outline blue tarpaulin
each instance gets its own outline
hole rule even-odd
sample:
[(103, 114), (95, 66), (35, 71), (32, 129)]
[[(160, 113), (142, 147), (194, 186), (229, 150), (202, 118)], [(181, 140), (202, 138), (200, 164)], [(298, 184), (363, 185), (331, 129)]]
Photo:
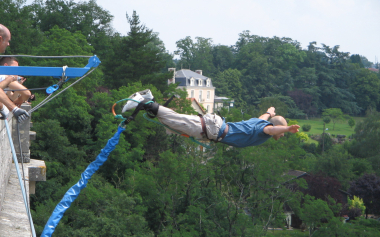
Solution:
[(115, 148), (119, 141), (120, 135), (125, 129), (119, 126), (117, 131), (111, 139), (109, 139), (105, 147), (101, 151), (99, 155), (97, 156), (96, 160), (91, 163), (81, 175), (81, 179), (73, 186), (67, 191), (61, 201), (57, 205), (47, 223), (40, 237), (51, 237), (56, 227), (63, 216), (64, 212), (66, 211), (79, 195), (81, 190), (86, 187), (88, 181), (92, 176), (107, 159), (109, 155)]

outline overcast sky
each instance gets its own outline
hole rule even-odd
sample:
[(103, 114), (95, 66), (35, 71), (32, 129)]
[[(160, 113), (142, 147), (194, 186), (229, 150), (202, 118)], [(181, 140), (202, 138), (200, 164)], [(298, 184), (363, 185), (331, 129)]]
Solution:
[[(97, 0), (98, 5), (107, 10), (114, 16), (113, 25), (114, 29), (123, 35), (127, 34), (129, 30), (129, 25), (126, 19), (126, 13), (132, 15), (134, 9), (139, 15), (141, 22), (154, 31), (159, 33), (160, 39), (165, 43), (165, 47), (172, 53), (176, 50), (176, 41), (191, 35), (194, 41), (196, 36), (213, 39), (213, 44), (234, 45), (238, 39), (240, 33), (248, 29), (252, 34), (267, 37), (288, 37), (301, 43), (302, 48), (306, 48), (309, 42), (316, 41), (319, 45), (323, 43), (330, 46), (340, 45), (340, 51), (366, 56), (369, 61), (375, 62), (375, 57), (380, 61), (380, 0), (235, 0), (231, 1), (201, 0), (184, 1), (178, 0)], [(27, 0), (28, 4), (33, 0)]]

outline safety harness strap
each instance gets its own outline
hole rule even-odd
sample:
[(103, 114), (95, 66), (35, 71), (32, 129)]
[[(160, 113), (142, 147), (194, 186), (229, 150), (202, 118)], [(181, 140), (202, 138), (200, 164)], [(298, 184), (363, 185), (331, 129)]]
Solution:
[(202, 132), (201, 135), (204, 136), (209, 140), (212, 140), (208, 138), (207, 131), (204, 119), (202, 114), (198, 114), (198, 115), (200, 118), (202, 128)]

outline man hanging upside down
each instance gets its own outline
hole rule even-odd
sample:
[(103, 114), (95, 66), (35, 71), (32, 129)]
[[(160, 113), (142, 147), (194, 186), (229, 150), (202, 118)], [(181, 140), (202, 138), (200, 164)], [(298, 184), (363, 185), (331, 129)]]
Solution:
[[(295, 125), (287, 126), (286, 120), (281, 116), (275, 116), (275, 107), (270, 107), (266, 113), (257, 118), (252, 118), (246, 121), (236, 122), (230, 122), (226, 123), (224, 118), (214, 114), (207, 114), (203, 116), (180, 114), (155, 102), (146, 104), (149, 101), (153, 100), (153, 96), (149, 89), (143, 91), (137, 92), (131, 96), (129, 98), (144, 104), (143, 109), (149, 113), (157, 117), (161, 123), (177, 131), (188, 135), (198, 139), (206, 139), (227, 144), (236, 147), (243, 147), (260, 145), (272, 137), (276, 140), (284, 136), (284, 132), (298, 133), (300, 125)], [(138, 103), (129, 100), (124, 106), (122, 112), (136, 108)]]

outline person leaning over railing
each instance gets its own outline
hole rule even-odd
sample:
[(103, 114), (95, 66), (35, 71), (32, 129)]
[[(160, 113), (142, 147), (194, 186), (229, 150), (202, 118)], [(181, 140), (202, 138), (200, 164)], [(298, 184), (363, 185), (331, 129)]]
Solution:
[[(31, 116), (29, 114), (27, 111), (17, 107), (8, 97), (5, 93), (3, 89), (7, 87), (10, 83), (15, 81), (17, 80), (17, 76), (5, 76), (4, 80), (0, 82), (0, 113), (2, 117), (7, 118), (10, 110), (14, 115), (18, 121), (18, 122), (22, 122)], [(11, 39), (11, 34), (8, 28), (1, 24), (0, 25), (0, 54), (3, 54), (8, 46), (9, 46), (9, 42)]]
[[(14, 102), (14, 104), (20, 107), (22, 103), (23, 103), (29, 99), (31, 95), (31, 92), (24, 86), (22, 84), (26, 79), (22, 77), (18, 76), (17, 81), (13, 82), (10, 83), (8, 87), (9, 89), (14, 90), (14, 92), (10, 91), (6, 91), (8, 92), (6, 93), (10, 99)], [(14, 57), (2, 57), (4, 58), (0, 58), (0, 66), (19, 66), (18, 60)], [(6, 75), (0, 75), (0, 80), (1, 82), (4, 78), (5, 80)]]

